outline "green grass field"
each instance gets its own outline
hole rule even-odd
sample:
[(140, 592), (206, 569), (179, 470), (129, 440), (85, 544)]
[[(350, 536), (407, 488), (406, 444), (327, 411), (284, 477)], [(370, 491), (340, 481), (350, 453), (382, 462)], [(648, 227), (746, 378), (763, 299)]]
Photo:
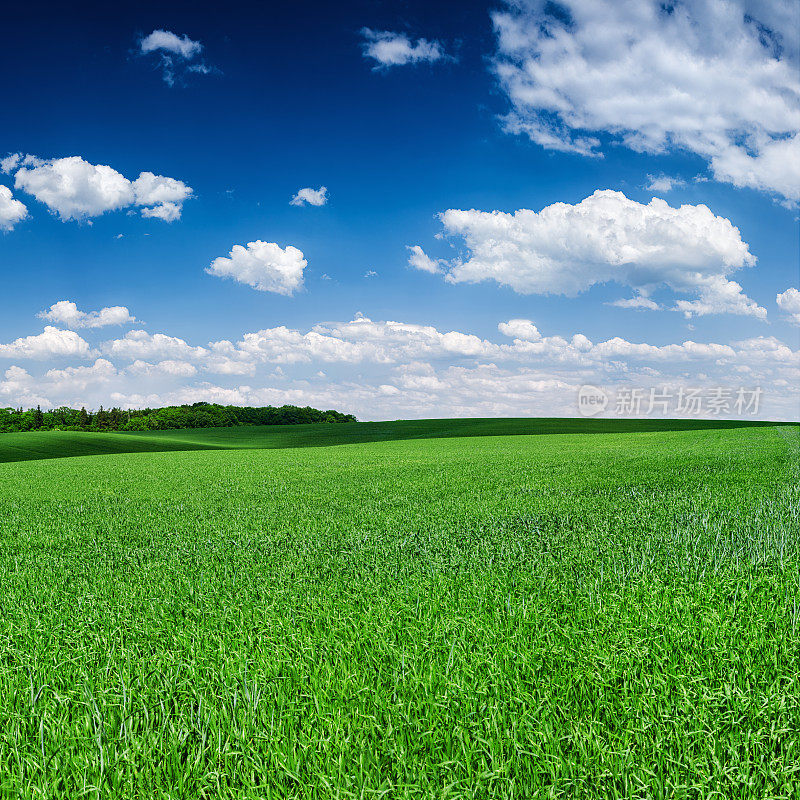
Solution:
[(521, 418), (517, 419), (438, 419), (346, 424), (321, 424), (266, 426), (243, 426), (230, 428), (169, 430), (142, 432), (91, 433), (67, 431), (31, 432), (0, 434), (0, 462), (119, 453), (217, 449), (254, 449), (321, 446), (408, 439), (577, 433), (607, 433), (734, 428), (745, 426), (771, 426), (775, 423), (733, 421), (633, 419), (629, 420), (547, 418)]
[[(800, 784), (800, 500), (797, 426), (641, 424), (559, 420), (451, 421), (310, 426), (304, 430), (242, 428), (138, 434), (10, 434), (1, 448), (0, 489), (0, 798), (206, 798), (796, 798)], [(113, 454), (47, 459), (104, 447)]]

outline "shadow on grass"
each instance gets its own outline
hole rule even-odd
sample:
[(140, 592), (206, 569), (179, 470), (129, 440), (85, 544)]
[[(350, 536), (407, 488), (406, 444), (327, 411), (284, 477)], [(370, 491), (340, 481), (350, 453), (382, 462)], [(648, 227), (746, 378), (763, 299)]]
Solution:
[(797, 424), (762, 421), (727, 420), (593, 419), (578, 418), (490, 418), (486, 419), (440, 419), (332, 424), (322, 424), (169, 430), (163, 431), (98, 433), (68, 431), (31, 432), (0, 434), (0, 463), (53, 458), (124, 453), (232, 449), (266, 449), (327, 446), (400, 440), (465, 437), (568, 434), (637, 433), (741, 428)]

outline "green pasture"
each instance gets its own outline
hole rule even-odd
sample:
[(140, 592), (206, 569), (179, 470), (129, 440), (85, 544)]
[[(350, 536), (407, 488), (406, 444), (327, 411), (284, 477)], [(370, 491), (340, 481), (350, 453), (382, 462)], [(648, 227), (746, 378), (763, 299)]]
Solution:
[(0, 798), (796, 798), (800, 781), (800, 500), (797, 426), (753, 426), (548, 420), (439, 420), (420, 422), (211, 429), (134, 434), (9, 433), (0, 469)]

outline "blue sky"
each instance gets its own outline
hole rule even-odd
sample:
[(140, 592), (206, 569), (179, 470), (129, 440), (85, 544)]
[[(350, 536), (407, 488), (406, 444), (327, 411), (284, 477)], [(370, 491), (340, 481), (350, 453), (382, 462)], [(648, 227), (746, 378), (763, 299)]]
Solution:
[[(254, 404), (290, 402), (337, 407), (366, 419), (416, 416), (542, 414), (574, 415), (576, 393), (587, 382), (614, 393), (629, 388), (762, 386), (765, 416), (797, 418), (799, 293), (797, 208), (800, 167), (796, 9), (791, 3), (701, 2), (594, 2), (522, 3), (354, 3), (226, 4), (224, 11), (177, 4), (122, 3), (110, 13), (102, 7), (12, 9), (10, 22), (20, 33), (0, 54), (8, 83), (0, 181), (0, 254), (5, 286), (0, 333), (0, 404), (134, 405), (209, 400)], [(290, 203), (299, 189), (327, 189), (322, 205)], [(408, 263), (412, 245), (425, 252), (430, 273)], [(632, 299), (650, 309), (609, 305)]]

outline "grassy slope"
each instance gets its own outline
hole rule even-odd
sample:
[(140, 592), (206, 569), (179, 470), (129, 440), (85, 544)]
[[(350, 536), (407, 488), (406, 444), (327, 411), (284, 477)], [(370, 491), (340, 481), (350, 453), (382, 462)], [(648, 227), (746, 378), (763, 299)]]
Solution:
[(769, 425), (773, 423), (714, 420), (618, 420), (551, 418), (502, 418), (498, 419), (463, 419), (407, 420), (371, 423), (270, 426), (245, 426), (233, 428), (197, 429), (104, 434), (60, 431), (0, 434), (0, 462), (114, 453), (208, 449), (275, 448), (319, 446), (405, 439), (567, 433), (599, 433), (641, 431), (697, 430), (741, 427), (745, 425)]
[(150, 453), (0, 465), (0, 775), (9, 796), (190, 797), (742, 797), (795, 798), (800, 748), (800, 571), (796, 428), (739, 428), (657, 433), (432, 439), (311, 449)]

